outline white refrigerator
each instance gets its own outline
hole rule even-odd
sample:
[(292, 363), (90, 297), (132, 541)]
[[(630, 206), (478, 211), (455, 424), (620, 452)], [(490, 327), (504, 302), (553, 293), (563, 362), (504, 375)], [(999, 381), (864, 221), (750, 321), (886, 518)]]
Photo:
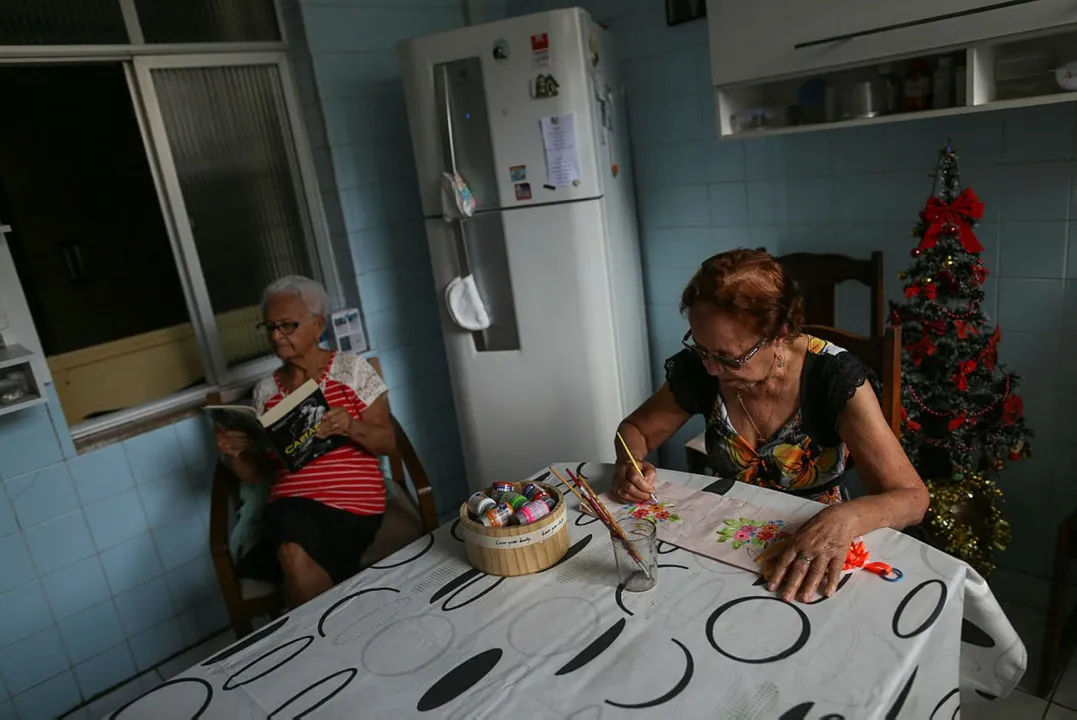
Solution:
[[(652, 390), (640, 254), (623, 90), (609, 34), (582, 9), (567, 9), (517, 18), (404, 41), (398, 48), (434, 277), (441, 298), (454, 279), (472, 276), (489, 324), (479, 331), (442, 303), (442, 326), (470, 489), (477, 490), (497, 481), (515, 481), (554, 460), (613, 461), (615, 428)], [(445, 174), (455, 172), (475, 198), (473, 214), (444, 210)]]

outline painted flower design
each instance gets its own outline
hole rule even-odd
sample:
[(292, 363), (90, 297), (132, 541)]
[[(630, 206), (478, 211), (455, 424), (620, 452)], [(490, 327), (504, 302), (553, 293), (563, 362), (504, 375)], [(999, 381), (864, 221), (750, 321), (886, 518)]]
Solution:
[(674, 511), (675, 503), (669, 502), (661, 502), (657, 504), (649, 503), (636, 505), (631, 503), (622, 507), (621, 512), (637, 519), (646, 519), (658, 524), (673, 523), (678, 524), (682, 522), (682, 517)]
[(785, 523), (781, 520), (774, 520), (760, 521), (742, 517), (726, 519), (717, 533), (719, 542), (731, 542), (732, 549), (737, 550), (747, 545), (763, 549), (775, 541), (791, 535), (782, 529)]

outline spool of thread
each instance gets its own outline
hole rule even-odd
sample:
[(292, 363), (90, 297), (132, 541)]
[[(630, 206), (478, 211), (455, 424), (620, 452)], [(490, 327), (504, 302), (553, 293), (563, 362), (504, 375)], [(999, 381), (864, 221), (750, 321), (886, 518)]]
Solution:
[(497, 503), (482, 492), (475, 492), (469, 499), (467, 505), (469, 512), (473, 515), (477, 517), (484, 515), (487, 511), (496, 506)]
[(526, 525), (535, 522), (550, 513), (551, 509), (544, 501), (534, 501), (522, 506), (517, 512), (515, 516), (517, 521), (520, 525)]
[(504, 493), (516, 491), (513, 483), (501, 482), (493, 484), (493, 496), (496, 497)]
[(523, 495), (526, 496), (529, 501), (533, 501), (540, 498), (536, 498), (537, 495), (548, 495), (548, 493), (540, 486), (534, 483), (527, 483), (522, 490)]
[(505, 504), (501, 503), (487, 511), (482, 517), (483, 524), (490, 527), (504, 527), (510, 524), (514, 516), (514, 512), (512, 508)]
[(514, 512), (519, 510), (523, 506), (528, 503), (528, 498), (514, 491), (510, 491), (500, 494), (498, 502), (510, 506)]
[(551, 512), (555, 508), (557, 503), (557, 499), (551, 496), (547, 495), (539, 501), (543, 502), (548, 507)]

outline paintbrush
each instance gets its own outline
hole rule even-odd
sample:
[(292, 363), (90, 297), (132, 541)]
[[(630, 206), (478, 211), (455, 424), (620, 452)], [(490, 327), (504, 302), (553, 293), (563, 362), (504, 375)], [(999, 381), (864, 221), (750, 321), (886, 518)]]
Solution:
[[(638, 463), (629, 449), (625, 440), (618, 430), (616, 434), (624, 450), (641, 479), (645, 479), (643, 472)], [(650, 495), (651, 499), (654, 504), (659, 504), (657, 498), (653, 492)]]

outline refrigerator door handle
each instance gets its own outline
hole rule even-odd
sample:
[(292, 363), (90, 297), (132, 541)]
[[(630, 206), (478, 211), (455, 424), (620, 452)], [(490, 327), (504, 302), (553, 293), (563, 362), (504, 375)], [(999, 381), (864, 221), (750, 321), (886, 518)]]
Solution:
[(454, 137), (451, 106), (449, 78), (447, 66), (442, 65), (441, 68), (444, 93), (444, 108), (446, 119), (446, 136), (448, 141), (450, 158), (451, 170), (454, 176), (457, 174), (457, 168)]

